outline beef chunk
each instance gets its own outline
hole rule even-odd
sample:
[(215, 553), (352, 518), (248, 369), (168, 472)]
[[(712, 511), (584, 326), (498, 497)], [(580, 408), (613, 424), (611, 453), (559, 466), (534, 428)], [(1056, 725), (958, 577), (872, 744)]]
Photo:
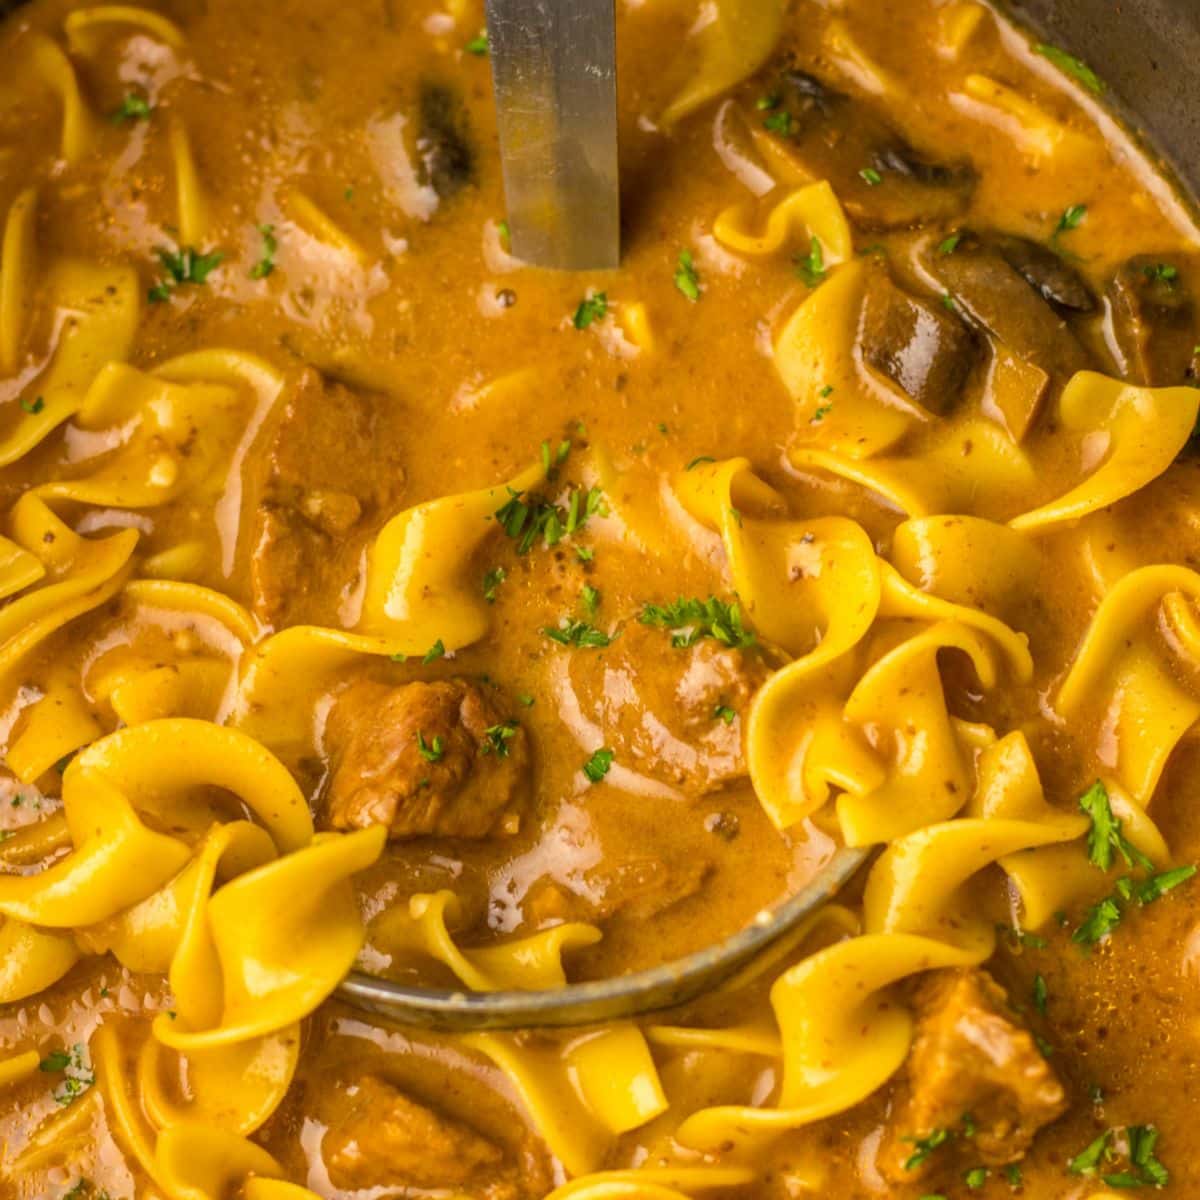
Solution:
[(349, 830), (384, 823), (395, 840), (427, 836), (483, 838), (494, 832), (515, 833), (528, 788), (531, 759), (525, 730), (509, 721), (483, 686), (460, 678), (430, 683), (415, 682), (396, 687), (370, 681), (357, 682), (339, 696), (326, 723), (325, 742), (332, 766), (325, 807), (330, 827)]
[[(734, 649), (706, 638), (687, 648), (675, 648), (669, 633), (631, 622), (606, 649), (572, 656), (569, 667), (573, 689), (583, 715), (603, 732), (604, 743), (615, 750), (618, 762), (696, 796), (714, 790), (746, 775), (742, 744), (742, 727), (751, 697), (770, 672), (757, 649)], [(730, 721), (722, 718), (726, 708), (735, 715)]]
[[(1065, 1091), (1029, 1032), (1018, 1024), (1002, 988), (985, 972), (976, 968), (932, 971), (917, 994), (918, 1026), (880, 1160), (880, 1168), (896, 1182), (911, 1182), (931, 1171), (969, 1160), (970, 1165), (1000, 1166), (1022, 1158), (1039, 1130), (1067, 1109)], [(927, 1138), (939, 1130), (951, 1134), (935, 1153), (909, 1168), (915, 1140)]]
[(379, 434), (378, 409), (384, 399), (329, 382), (313, 368), (303, 368), (290, 383), (270, 431), (254, 521), (250, 566), (253, 610), (262, 621), (275, 627), (299, 623), (337, 623), (333, 612), (327, 610), (357, 568), (362, 545), (380, 523), (397, 508), (405, 477), (396, 455)]
[(942, 305), (931, 303), (905, 292), (894, 284), (884, 268), (874, 272), (867, 289), (859, 338), (865, 362), (893, 382), (921, 406), (934, 413), (944, 413), (956, 404), (978, 355), (978, 347), (971, 331)]
[(321, 1151), (333, 1186), (347, 1190), (406, 1188), (468, 1189), (482, 1200), (508, 1200), (521, 1194), (518, 1169), (507, 1162), (504, 1150), (469, 1127), (410, 1099), (393, 1085), (373, 1075), (362, 1076), (345, 1093), (346, 1106), (326, 1133)]
[(1114, 336), (1123, 361), (1123, 371), (1129, 381), (1142, 386), (1172, 386), (1195, 380), (1197, 373), (1195, 346), (1200, 339), (1200, 328), (1191, 291), (1174, 264), (1148, 257), (1137, 257), (1124, 264), (1115, 274), (1107, 289)]

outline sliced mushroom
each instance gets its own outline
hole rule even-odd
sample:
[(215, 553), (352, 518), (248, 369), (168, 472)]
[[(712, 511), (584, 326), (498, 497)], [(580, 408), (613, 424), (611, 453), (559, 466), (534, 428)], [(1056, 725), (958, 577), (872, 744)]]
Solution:
[(446, 85), (427, 81), (420, 86), (417, 148), (423, 165), (424, 182), (432, 187), (439, 197), (447, 199), (475, 180), (476, 156), (470, 134), (466, 109), (456, 91)]
[(966, 233), (950, 254), (932, 248), (927, 254), (927, 267), (945, 288), (949, 301), (970, 321), (993, 336), (1026, 361), (1032, 362), (1050, 375), (1065, 378), (1090, 365), (1086, 352), (1064, 320), (1039, 291), (994, 248), (982, 239)]
[(994, 239), (995, 246), (1007, 263), (1014, 269), (1051, 304), (1060, 309), (1087, 314), (1096, 308), (1096, 299), (1091, 289), (1079, 273), (1062, 256), (1046, 245), (1012, 235), (1006, 235)]
[(1176, 265), (1150, 257), (1135, 257), (1118, 269), (1106, 291), (1114, 340), (1122, 358), (1123, 374), (1132, 382), (1146, 386), (1171, 386), (1196, 379), (1200, 365), (1197, 349), (1200, 333), (1193, 293)]
[(826, 86), (817, 76), (789, 67), (776, 76), (777, 82), (769, 94), (770, 110), (748, 113), (762, 153), (785, 184), (827, 178), (850, 216), (863, 228), (879, 231), (909, 228), (935, 222), (950, 222), (964, 211), (977, 181), (970, 163), (941, 163), (923, 154), (865, 102), (850, 98)]
[(925, 409), (942, 414), (956, 405), (973, 366), (979, 359), (979, 344), (970, 329), (944, 306), (914, 296), (895, 285), (882, 265), (873, 274), (867, 288), (860, 328), (860, 347), (865, 363), (888, 378)]

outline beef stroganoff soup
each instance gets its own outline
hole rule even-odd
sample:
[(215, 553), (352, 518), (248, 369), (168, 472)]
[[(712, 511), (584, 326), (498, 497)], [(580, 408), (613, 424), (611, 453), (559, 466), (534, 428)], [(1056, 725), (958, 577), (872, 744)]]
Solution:
[[(0, 23), (0, 829), (0, 1197), (87, 1200), (450, 1200), (712, 1200), (1200, 1195), (1194, 1128), (1200, 1085), (1200, 820), (1194, 803), (1200, 687), (1197, 233), (1185, 204), (1109, 113), (1104, 79), (1061, 48), (1036, 43), (977, 0), (617, 0), (624, 260), (612, 273), (545, 273), (514, 257), (505, 212), (482, 6), (473, 0), (162, 0), (132, 7), (31, 0)], [(863, 871), (780, 950), (685, 1008), (579, 1030), (448, 1035), (390, 1024), (339, 1001), (336, 986), (354, 968), (411, 986), (494, 992), (617, 977), (714, 945), (814, 880), (842, 846), (868, 852)]]

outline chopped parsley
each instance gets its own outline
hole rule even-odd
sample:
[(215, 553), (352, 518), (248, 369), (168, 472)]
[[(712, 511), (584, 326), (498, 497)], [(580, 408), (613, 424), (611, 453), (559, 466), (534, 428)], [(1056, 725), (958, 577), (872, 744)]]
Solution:
[(714, 720), (721, 720), (727, 725), (731, 725), (737, 716), (735, 709), (723, 704), (718, 704), (715, 708), (713, 714)]
[(532, 707), (535, 702), (535, 698), (533, 695), (526, 693), (519, 693), (516, 698), (520, 704), (525, 707)]
[(481, 753), (485, 755), (494, 754), (499, 758), (508, 758), (510, 751), (509, 743), (516, 733), (519, 727), (517, 721), (507, 720), (487, 728), (484, 732), (484, 740), (481, 746)]
[(951, 312), (956, 312), (958, 307), (957, 301), (953, 295), (946, 291), (941, 298), (941, 302), (944, 308)]
[(1170, 891), (1191, 879), (1197, 874), (1197, 868), (1194, 864), (1166, 871), (1152, 876), (1134, 885), (1133, 893), (1138, 903), (1144, 905), (1152, 903)]
[(1114, 852), (1119, 853), (1128, 867), (1136, 865), (1147, 870), (1153, 870), (1152, 862), (1121, 834), (1121, 822), (1112, 812), (1108, 791), (1103, 783), (1098, 780), (1079, 799), (1079, 807), (1092, 823), (1087, 838), (1089, 862), (1104, 871), (1110, 870), (1114, 860)]
[(478, 57), (482, 57), (487, 55), (489, 51), (489, 38), (485, 28), (474, 38), (467, 42), (464, 48), (467, 53)]
[(507, 573), (504, 567), (497, 567), (485, 573), (482, 587), (484, 599), (487, 603), (492, 604), (496, 601), (499, 587), (506, 579)]
[(548, 478), (554, 479), (558, 468), (569, 456), (572, 446), (570, 439), (564, 439), (560, 441), (556, 449), (552, 449), (550, 441), (546, 439), (540, 444), (540, 453), (543, 470)]
[(251, 268), (250, 277), (257, 280), (265, 279), (271, 275), (275, 268), (274, 257), (278, 248), (278, 244), (274, 232), (274, 226), (269, 224), (262, 224), (258, 228), (262, 241), (262, 250), (260, 258)]
[(737, 602), (726, 603), (711, 595), (706, 601), (695, 598), (681, 598), (666, 606), (647, 604), (638, 618), (642, 624), (672, 631), (672, 645), (678, 648), (688, 648), (705, 637), (711, 637), (725, 645), (735, 648), (753, 646), (756, 640), (754, 633), (744, 627), (740, 606)]
[(614, 638), (586, 622), (574, 619), (564, 618), (557, 627), (544, 627), (542, 631), (547, 638), (562, 645), (580, 648), (600, 648), (608, 646)]
[(189, 285), (205, 285), (209, 275), (223, 262), (223, 252), (217, 251), (202, 254), (189, 246), (174, 252), (161, 248), (157, 252), (159, 260), (166, 273), (165, 277), (149, 289), (148, 298), (151, 303), (162, 303), (169, 299), (172, 289), (178, 286)]
[(1083, 204), (1074, 204), (1065, 209), (1059, 219), (1051, 238), (1052, 242), (1056, 240), (1063, 234), (1077, 229), (1086, 217), (1088, 210), (1087, 206)]
[(1008, 938), (1014, 947), (1020, 947), (1037, 950), (1047, 949), (1048, 944), (1046, 939), (1038, 935), (1030, 933), (1015, 926), (999, 924), (996, 928), (998, 933)]
[(444, 741), (440, 735), (434, 735), (431, 743), (426, 741), (423, 732), (419, 731), (417, 735), (418, 750), (423, 758), (430, 763), (440, 762), (444, 756)]
[(1048, 60), (1065, 73), (1073, 77), (1094, 94), (1101, 95), (1107, 90), (1104, 81), (1083, 61), (1059, 47), (1045, 43), (1037, 43), (1034, 48), (1035, 52)]
[(818, 406), (810, 420), (810, 424), (820, 423), (834, 409), (832, 404)]
[(95, 1079), (86, 1048), (83, 1044), (76, 1044), (69, 1050), (54, 1050), (39, 1062), (39, 1070), (46, 1073), (62, 1073), (66, 1078), (53, 1090), (53, 1097), (60, 1106), (67, 1106), (94, 1085)]
[(1177, 282), (1179, 273), (1178, 268), (1171, 264), (1165, 263), (1143, 266), (1143, 273), (1149, 281), (1164, 283), (1172, 287)]
[(128, 93), (123, 98), (119, 106), (110, 114), (109, 118), (113, 124), (119, 125), (141, 119), (149, 119), (153, 111), (153, 107), (149, 103), (144, 96), (137, 93)]
[(699, 300), (701, 293), (699, 275), (695, 267), (693, 256), (690, 250), (686, 249), (680, 252), (674, 278), (675, 287), (693, 304)]
[(601, 748), (596, 750), (582, 767), (582, 772), (591, 783), (600, 783), (608, 773), (615, 756), (614, 751), (608, 748)]
[(916, 1170), (927, 1162), (933, 1153), (948, 1142), (953, 1135), (951, 1130), (939, 1127), (923, 1138), (908, 1137), (903, 1139), (913, 1144), (915, 1148), (913, 1153), (906, 1159), (903, 1165), (904, 1169), (908, 1171)]
[(763, 121), (763, 127), (770, 132), (786, 137), (791, 135), (793, 131), (793, 120), (791, 114), (785, 110), (779, 110), (770, 113)]
[(708, 463), (715, 463), (715, 458), (705, 455), (696, 457), (687, 463), (685, 470), (690, 471), (700, 465)]
[(803, 256), (797, 256), (795, 262), (797, 273), (809, 288), (815, 288), (823, 282), (826, 276), (826, 268), (822, 245), (818, 237), (812, 237), (808, 254)]
[(44, 399), (41, 395), (31, 400), (23, 397), (20, 401), (20, 406), (23, 411), (31, 415), (38, 415), (44, 408)]
[(937, 248), (939, 254), (943, 256), (948, 256), (954, 253), (961, 242), (963, 234), (956, 232), (948, 236), (941, 242)]
[(1072, 941), (1081, 945), (1093, 945), (1108, 938), (1120, 923), (1124, 914), (1115, 897), (1107, 897), (1091, 907), (1087, 912), (1082, 923), (1072, 935)]
[(778, 93), (772, 93), (758, 98), (756, 102), (756, 108), (760, 111), (769, 111), (778, 107), (781, 101), (781, 98)]
[(1123, 877), (1117, 881), (1115, 892), (1094, 905), (1087, 911), (1083, 922), (1072, 936), (1072, 942), (1089, 947), (1108, 938), (1120, 923), (1125, 914), (1124, 906), (1132, 902), (1143, 907), (1152, 903), (1197, 875), (1197, 866), (1190, 865), (1176, 868), (1136, 881)]
[(595, 552), (593, 548), (589, 547), (576, 547), (576, 556), (578, 560), (583, 563), (588, 563), (594, 560)]
[(439, 637), (422, 658), (422, 663), (427, 665), (445, 656), (446, 650), (443, 641)]
[(1047, 1009), (1048, 989), (1045, 978), (1038, 972), (1033, 979), (1032, 995), (1034, 1007), (1040, 1014), (1045, 1015)]
[(585, 611), (590, 615), (594, 615), (597, 611), (600, 605), (601, 598), (598, 589), (591, 585), (585, 585), (581, 590), (580, 597), (581, 604)]
[(607, 511), (601, 489), (594, 487), (586, 491), (571, 489), (566, 510), (535, 495), (509, 489), (510, 498), (494, 515), (506, 535), (516, 541), (518, 556), (529, 552), (540, 536), (546, 548), (554, 546), (566, 535), (574, 534), (594, 515), (605, 515)]
[(978, 1190), (984, 1186), (989, 1176), (989, 1172), (987, 1168), (980, 1166), (968, 1170), (964, 1175), (964, 1181), (969, 1190)]
[(1118, 1130), (1109, 1129), (1098, 1137), (1068, 1163), (1068, 1171), (1073, 1174), (1091, 1177), (1098, 1175), (1106, 1185), (1114, 1188), (1165, 1187), (1169, 1181), (1169, 1172), (1155, 1154), (1160, 1131), (1153, 1125), (1124, 1127), (1124, 1136), (1129, 1167), (1120, 1171), (1108, 1173), (1101, 1170), (1102, 1166), (1113, 1161), (1117, 1156), (1112, 1145)]
[(883, 178), (879, 171), (872, 167), (866, 167), (858, 172), (859, 176), (868, 186), (873, 187), (878, 186), (883, 183)]
[(1009, 1163), (1002, 1170), (1007, 1181), (1012, 1188), (1019, 1188), (1022, 1184), (1022, 1174), (1020, 1166), (1015, 1163)]
[(580, 302), (573, 317), (573, 325), (576, 330), (585, 330), (595, 322), (605, 318), (608, 311), (608, 304), (606, 292), (597, 292), (587, 297)]

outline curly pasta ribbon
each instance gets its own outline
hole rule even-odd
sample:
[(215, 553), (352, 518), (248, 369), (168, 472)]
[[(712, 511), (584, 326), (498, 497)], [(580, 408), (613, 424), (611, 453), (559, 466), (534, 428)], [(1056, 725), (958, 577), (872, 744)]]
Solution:
[(90, 1089), (86, 1095), (44, 1120), (20, 1152), (5, 1162), (6, 1176), (13, 1178), (66, 1161), (95, 1146), (96, 1122), (100, 1112), (99, 1097), (95, 1089)]
[(1200, 717), (1200, 698), (1177, 681), (1165, 658), (1162, 642), (1154, 638), (1150, 620), (1158, 609), (1177, 612), (1184, 601), (1200, 602), (1200, 575), (1181, 566), (1157, 565), (1136, 569), (1115, 584), (1100, 604), (1053, 704), (1065, 720), (1076, 722), (1087, 709), (1100, 714), (1096, 741), (1099, 761), (1143, 808), (1149, 804), (1171, 751)]
[[(1024, 735), (1017, 730), (979, 752), (976, 791), (967, 810), (969, 817), (1034, 822), (1069, 834), (1074, 827), (1077, 839), (1088, 824), (1078, 813), (1063, 813), (1046, 803), (1037, 769)], [(1088, 860), (1081, 845), (1046, 845), (1005, 856), (998, 861), (1014, 885), (1021, 900), (1023, 925), (1033, 931), (1041, 928), (1056, 914), (1083, 900), (1093, 899), (1107, 887), (1106, 879)], [(1170, 853), (1156, 825), (1114, 783), (1106, 787), (1111, 807), (1129, 841), (1157, 865), (1166, 865)]]
[[(191, 1051), (184, 1057), (164, 1048), (154, 1037), (146, 1040), (139, 1058), (138, 1075), (141, 1102), (150, 1120), (161, 1129), (192, 1122), (236, 1135), (248, 1135), (260, 1127), (281, 1104), (293, 1079), (301, 1047), (300, 1025), (295, 1023), (278, 1032), (233, 1045)], [(175, 1085), (170, 1090), (163, 1082), (169, 1056)], [(171, 1091), (190, 1094), (188, 1102), (179, 1103)]]
[(41, 684), (42, 697), (26, 711), (20, 733), (11, 742), (5, 755), (5, 764), (21, 783), (32, 784), (53, 766), (81, 747), (100, 737), (103, 731), (79, 689), (77, 670), (56, 663), (51, 665), (49, 678)]
[(762, 234), (751, 233), (747, 227), (751, 211), (739, 205), (724, 210), (713, 223), (713, 235), (722, 245), (735, 252), (751, 257), (765, 257), (777, 254), (792, 242), (796, 233), (804, 233), (805, 241), (814, 238), (821, 244), (824, 263), (829, 267), (843, 263), (853, 255), (852, 234), (843, 210), (830, 184), (825, 180), (794, 190), (772, 208)]
[(364, 932), (350, 877), (373, 863), (381, 853), (388, 833), (382, 825), (345, 835), (321, 835), (310, 846), (242, 875), (213, 894), (206, 907), (206, 919), (195, 922), (182, 942), (171, 966), (170, 979), (178, 1008), (178, 1020), (162, 1014), (154, 1021), (153, 1033), (162, 1043), (184, 1052), (232, 1044), (283, 1029), (311, 1013), (338, 986), (362, 948)]
[(486, 1033), (463, 1036), (462, 1043), (491, 1059), (508, 1076), (530, 1117), (553, 1154), (572, 1175), (586, 1175), (602, 1162), (616, 1135), (641, 1126), (665, 1110), (666, 1104), (655, 1067), (641, 1031), (630, 1025), (617, 1025), (567, 1041)]
[(1104, 452), (1099, 464), (1082, 483), (1050, 503), (1014, 518), (1010, 523), (1014, 529), (1040, 532), (1060, 523), (1074, 521), (1134, 493), (1166, 471), (1192, 435), (1200, 408), (1200, 391), (1190, 387), (1144, 388), (1091, 372), (1079, 372), (1073, 377), (1060, 398), (1059, 415), (1061, 428), (1085, 436), (1083, 455), (1093, 457), (1096, 440), (1103, 439)]
[[(776, 338), (774, 362), (784, 384), (796, 403), (797, 435), (802, 442), (820, 442), (822, 448), (837, 451), (855, 459), (866, 459), (891, 447), (918, 421), (929, 420), (928, 414), (882, 376), (867, 369), (856, 350), (861, 308), (869, 278), (869, 266), (861, 259), (840, 266), (800, 304)], [(831, 405), (826, 398), (837, 397)]]
[(722, 536), (732, 585), (756, 629), (768, 640), (793, 653), (807, 654), (809, 660), (827, 661), (855, 643), (868, 631), (879, 602), (879, 579), (873, 547), (865, 532), (854, 521), (833, 517), (803, 521), (787, 519), (783, 498), (754, 474), (747, 459), (737, 458), (692, 468), (675, 476), (674, 488), (687, 512)]
[(1031, 460), (1000, 428), (990, 421), (971, 418), (947, 425), (931, 435), (920, 456), (860, 460), (854, 453), (804, 447), (790, 449), (789, 460), (799, 470), (818, 470), (859, 485), (910, 517), (924, 517), (947, 513), (968, 514), (1019, 505), (1036, 485), (1037, 477)]
[(564, 923), (526, 937), (466, 950), (458, 948), (447, 925), (459, 921), (462, 906), (453, 892), (444, 889), (436, 893), (410, 896), (407, 905), (397, 905), (385, 911), (372, 928), (372, 940), (378, 947), (395, 956), (428, 956), (444, 964), (466, 987), (481, 993), (508, 989), (537, 990), (563, 987), (567, 982), (562, 961), (564, 952), (597, 943), (602, 935), (598, 928), (584, 923)]
[(48, 369), (32, 383), (29, 390), (35, 399), (9, 413), (0, 432), (0, 466), (8, 466), (25, 455), (82, 407), (89, 384), (106, 363), (129, 357), (140, 313), (140, 295), (136, 273), (130, 268), (101, 266), (70, 260), (52, 262), (37, 291), (58, 314), (58, 342)]
[(689, 1200), (690, 1194), (711, 1189), (737, 1188), (754, 1182), (757, 1173), (746, 1167), (701, 1167), (643, 1167), (639, 1169), (602, 1171), (569, 1182), (555, 1189), (544, 1200)]
[[(244, 405), (239, 392), (225, 385), (172, 383), (119, 363), (109, 363), (95, 377), (75, 418), (76, 426), (96, 436), (101, 464), (88, 476), (39, 484), (31, 490), (39, 496), (72, 500), (94, 506), (139, 509), (168, 504), (212, 476), (217, 455), (234, 440)], [(121, 440), (115, 451), (110, 448), (114, 433)]]
[(971, 516), (938, 516), (908, 519), (894, 530), (890, 559), (900, 574), (910, 583), (931, 594), (957, 605), (975, 607), (1003, 619), (1020, 608), (1036, 586), (1042, 562), (1037, 546), (1006, 526)]
[(986, 8), (975, 0), (953, 0), (938, 12), (938, 25), (939, 31), (938, 48), (940, 56), (953, 60), (958, 59), (979, 28), (983, 19), (987, 14)]
[(75, 69), (64, 52), (54, 41), (42, 34), (36, 32), (27, 40), (33, 68), (50, 89), (56, 93), (62, 105), (62, 129), (60, 145), (61, 156), (69, 164), (74, 165), (83, 159), (94, 147), (99, 137), (99, 123), (83, 99)]
[(895, 95), (901, 90), (895, 78), (871, 58), (854, 36), (845, 21), (836, 19), (829, 22), (824, 32), (823, 45), (830, 59), (846, 77), (866, 93), (875, 96)]
[(695, 31), (695, 48), (699, 57), (698, 64), (690, 80), (668, 105), (661, 117), (662, 125), (669, 127), (750, 76), (767, 60), (780, 39), (785, 5), (781, 0), (715, 0), (711, 19)]
[(64, 976), (78, 960), (79, 953), (71, 937), (38, 929), (22, 921), (5, 918), (0, 920), (0, 1004), (21, 1000), (37, 994)]
[(0, 1087), (5, 1087), (18, 1082), (28, 1077), (37, 1071), (41, 1057), (37, 1051), (33, 1050), (0, 1059)]
[(369, 266), (372, 256), (363, 246), (339, 225), (303, 191), (292, 188), (281, 198), (284, 209), (301, 230), (317, 241), (342, 253), (361, 266)]
[(172, 1200), (223, 1200), (238, 1186), (255, 1177), (283, 1178), (283, 1169), (268, 1152), (244, 1138), (204, 1124), (187, 1123), (166, 1128), (158, 1135), (154, 1155), (157, 1180)]
[(199, 247), (208, 235), (210, 225), (209, 204), (196, 165), (190, 137), (186, 127), (178, 118), (171, 116), (168, 122), (168, 142), (173, 163), (178, 217), (179, 241), (182, 246)]
[(438, 640), (449, 653), (474, 643), (487, 633), (491, 617), (477, 580), (467, 574), (474, 552), (499, 527), (490, 519), (512, 494), (532, 489), (545, 477), (541, 465), (526, 470), (507, 484), (426, 502), (400, 513), (384, 526), (369, 552), (367, 578), (361, 618), (354, 632), (310, 626), (294, 626), (270, 637), (252, 650), (245, 663), (235, 714), (237, 724), (271, 747), (289, 749), (313, 745), (310, 707), (298, 701), (301, 694), (315, 694), (342, 667), (363, 655), (398, 658), (423, 656)]
[(1040, 106), (1011, 88), (987, 76), (971, 73), (963, 82), (963, 91), (951, 93), (950, 100), (959, 109), (991, 125), (1000, 127), (1036, 162), (1052, 158), (1059, 162), (1072, 158), (1078, 159), (1096, 154), (1099, 148), (1092, 139), (1054, 118)]
[(3, 242), (0, 248), (0, 372), (6, 375), (14, 374), (20, 365), (23, 346), (34, 301), (34, 278), (36, 271), (36, 248), (35, 231), (38, 197), (37, 188), (30, 187), (20, 192), (10, 207), (5, 224)]
[(64, 29), (69, 47), (73, 53), (86, 54), (94, 53), (98, 45), (97, 34), (107, 25), (129, 26), (147, 33), (175, 50), (182, 50), (186, 43), (185, 35), (176, 24), (160, 14), (144, 7), (131, 5), (101, 5), (69, 12), (64, 21)]

